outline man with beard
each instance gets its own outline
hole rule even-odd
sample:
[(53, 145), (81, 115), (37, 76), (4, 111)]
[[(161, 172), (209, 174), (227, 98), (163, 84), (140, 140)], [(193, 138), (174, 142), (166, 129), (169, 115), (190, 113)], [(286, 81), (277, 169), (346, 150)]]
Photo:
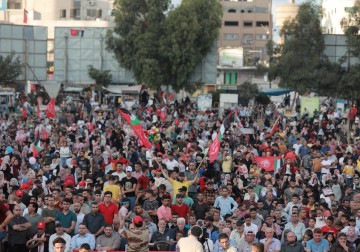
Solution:
[(197, 220), (202, 219), (202, 221), (205, 217), (205, 215), (208, 211), (209, 213), (210, 208), (208, 204), (207, 205), (204, 199), (204, 194), (201, 192), (200, 191), (197, 195), (197, 200), (194, 204), (191, 209), (191, 212), (195, 215)]
[(281, 252), (303, 252), (305, 251), (303, 246), (300, 242), (296, 241), (296, 234), (291, 231), (287, 233), (286, 238), (287, 238), (285, 243), (282, 243), (281, 248)]
[(180, 188), (184, 187), (184, 186), (188, 189), (190, 185), (196, 183), (198, 176), (198, 172), (196, 169), (196, 175), (193, 180), (187, 181), (185, 181), (185, 173), (183, 172), (179, 172), (178, 176), (178, 180), (177, 180), (170, 178), (163, 168), (164, 167), (160, 167), (162, 171), (163, 176), (173, 185), (173, 198), (176, 198), (176, 195)]
[(112, 225), (107, 224), (106, 226), (105, 224), (104, 234), (100, 236), (96, 239), (96, 246), (99, 250), (99, 247), (101, 247), (101, 250), (118, 250), (120, 247), (121, 238), (119, 234), (113, 230)]

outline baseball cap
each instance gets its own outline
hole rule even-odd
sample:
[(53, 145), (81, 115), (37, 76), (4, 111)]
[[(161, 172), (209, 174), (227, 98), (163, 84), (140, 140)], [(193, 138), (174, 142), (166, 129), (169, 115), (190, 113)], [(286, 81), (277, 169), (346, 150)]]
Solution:
[(78, 184), (78, 185), (83, 187), (86, 186), (86, 181), (80, 181)]
[(253, 231), (252, 230), (248, 230), (244, 233), (247, 234), (253, 234)]
[(157, 172), (161, 172), (161, 168), (160, 167), (156, 169)]
[(45, 222), (40, 222), (37, 224), (37, 228), (40, 229), (45, 229)]
[(17, 190), (15, 194), (17, 197), (22, 197), (23, 196), (23, 192), (21, 190)]
[(30, 187), (30, 185), (28, 183), (25, 183), (21, 184), (20, 189), (22, 190), (31, 188)]
[(132, 167), (131, 166), (127, 166), (126, 168), (126, 172), (132, 172)]
[(134, 224), (139, 224), (137, 223), (143, 222), (143, 218), (140, 216), (136, 215), (132, 220)]

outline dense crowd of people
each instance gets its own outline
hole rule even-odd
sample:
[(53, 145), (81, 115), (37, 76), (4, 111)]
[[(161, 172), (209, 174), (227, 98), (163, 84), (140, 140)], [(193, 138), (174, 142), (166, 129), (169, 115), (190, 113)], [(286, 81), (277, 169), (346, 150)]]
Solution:
[[(266, 105), (251, 103), (247, 106), (233, 106), (222, 111), (215, 110), (199, 111), (189, 98), (169, 103), (162, 94), (156, 94), (151, 99), (145, 89), (133, 107), (127, 107), (125, 103), (98, 106), (85, 94), (83, 107), (64, 104), (54, 117), (49, 118), (34, 105), (27, 102), (18, 102), (10, 109), (4, 110), (0, 119), (1, 146), (0, 153), (0, 231), (1, 251), (31, 251), (35, 252), (127, 250), (141, 252), (150, 250), (212, 252), (290, 252), (360, 251), (360, 134), (359, 121), (356, 105), (349, 106), (343, 111), (336, 109), (333, 99), (326, 99), (318, 110), (297, 112), (291, 117), (285, 116), (285, 105), (273, 103)], [(118, 112), (118, 106), (128, 109), (132, 116), (132, 120), (140, 123), (152, 147), (147, 149), (132, 128)], [(279, 157), (280, 167), (265, 171), (256, 157)], [(221, 140), (215, 161), (209, 162), (209, 148), (216, 139)]]

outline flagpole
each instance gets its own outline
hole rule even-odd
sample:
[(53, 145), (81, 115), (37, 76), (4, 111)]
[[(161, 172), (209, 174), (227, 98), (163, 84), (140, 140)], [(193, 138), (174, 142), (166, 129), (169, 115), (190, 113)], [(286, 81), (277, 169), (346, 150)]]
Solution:
[(270, 132), (272, 132), (275, 126), (279, 120), (280, 119), (280, 115), (279, 115), (274, 124), (273, 127), (272, 127)]

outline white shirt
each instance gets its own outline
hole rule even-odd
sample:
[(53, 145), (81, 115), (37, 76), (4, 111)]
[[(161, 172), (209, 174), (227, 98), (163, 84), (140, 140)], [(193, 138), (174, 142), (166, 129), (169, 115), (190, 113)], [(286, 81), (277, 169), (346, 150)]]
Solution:
[(258, 226), (256, 224), (252, 223), (251, 222), (250, 226), (247, 226), (245, 223), (244, 228), (244, 232), (246, 235), (247, 231), (252, 231), (256, 236), (256, 234), (258, 230)]
[(331, 160), (327, 159), (329, 160), (322, 160), (321, 165), (321, 166), (325, 166), (329, 165), (329, 168), (323, 168), (321, 169), (321, 173), (325, 173), (326, 174), (330, 173), (330, 170)]
[(165, 164), (168, 170), (174, 170), (175, 167), (179, 167), (179, 163), (174, 159), (172, 161), (168, 160), (165, 162)]
[(64, 232), (65, 233), (61, 236), (58, 236), (56, 233), (51, 235), (49, 239), (49, 252), (54, 252), (53, 246), (53, 242), (56, 238), (60, 237), (64, 239), (66, 242), (65, 247), (65, 251), (63, 252), (70, 252), (71, 236)]
[(181, 252), (183, 251), (186, 252), (204, 252), (202, 244), (198, 241), (196, 237), (192, 235), (189, 235), (189, 237), (184, 237), (179, 240), (177, 244), (178, 244), (179, 247)]
[(85, 215), (81, 212), (78, 214), (75, 213), (77, 217), (77, 221), (75, 226), (74, 233), (75, 235), (78, 234), (78, 228), (81, 223), (83, 223), (83, 220)]

